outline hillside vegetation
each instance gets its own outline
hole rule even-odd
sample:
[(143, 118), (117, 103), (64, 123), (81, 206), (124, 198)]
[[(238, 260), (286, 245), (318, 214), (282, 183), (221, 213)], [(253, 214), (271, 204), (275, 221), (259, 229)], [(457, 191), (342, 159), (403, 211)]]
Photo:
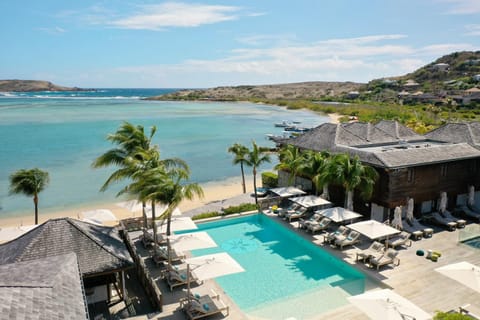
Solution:
[(23, 92), (46, 91), (76, 91), (83, 90), (75, 87), (73, 88), (69, 87), (59, 86), (47, 81), (31, 80), (0, 80), (0, 92)]

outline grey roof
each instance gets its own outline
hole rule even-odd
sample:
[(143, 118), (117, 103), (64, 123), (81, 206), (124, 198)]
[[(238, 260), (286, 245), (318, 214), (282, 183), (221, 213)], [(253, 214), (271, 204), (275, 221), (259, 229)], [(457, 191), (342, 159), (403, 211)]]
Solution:
[(448, 123), (425, 134), (426, 137), (433, 140), (443, 141), (455, 143), (466, 142), (472, 145), (480, 146), (480, 122), (466, 122), (464, 123)]
[(79, 262), (81, 272), (83, 276), (87, 276), (105, 272), (123, 269), (127, 268), (133, 265), (133, 261), (116, 228), (112, 227), (99, 226), (69, 218), (50, 219), (36, 228), (13, 240), (4, 244), (0, 245), (0, 265), (3, 264), (26, 261), (75, 252)]
[[(434, 163), (448, 162), (454, 160), (474, 158), (480, 157), (480, 151), (470, 145), (475, 141), (480, 141), (480, 123), (471, 123), (468, 130), (475, 138), (478, 134), (478, 140), (472, 138), (468, 141), (460, 136), (455, 139), (440, 139), (440, 135), (424, 136), (417, 134), (410, 129), (395, 121), (384, 121), (374, 124), (360, 122), (336, 124), (325, 123), (298, 137), (285, 142), (304, 149), (319, 151), (328, 151), (334, 153), (346, 153), (358, 156), (362, 162), (378, 167), (395, 168), (416, 166)], [(444, 134), (447, 135), (451, 131), (457, 133), (457, 129), (453, 128)]]
[(76, 256), (73, 252), (69, 254), (45, 258), (32, 261), (1, 265), (0, 270), (0, 319), (20, 319), (43, 319), (47, 320), (66, 319), (88, 319), (85, 299), (82, 288), (82, 284)]

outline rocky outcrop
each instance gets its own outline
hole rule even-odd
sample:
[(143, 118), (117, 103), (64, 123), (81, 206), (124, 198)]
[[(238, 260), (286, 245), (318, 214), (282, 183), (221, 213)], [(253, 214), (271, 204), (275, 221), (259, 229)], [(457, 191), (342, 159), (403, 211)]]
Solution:
[(0, 92), (22, 92), (45, 91), (81, 91), (85, 90), (75, 87), (67, 87), (55, 85), (50, 82), (46, 81), (30, 80), (0, 80)]

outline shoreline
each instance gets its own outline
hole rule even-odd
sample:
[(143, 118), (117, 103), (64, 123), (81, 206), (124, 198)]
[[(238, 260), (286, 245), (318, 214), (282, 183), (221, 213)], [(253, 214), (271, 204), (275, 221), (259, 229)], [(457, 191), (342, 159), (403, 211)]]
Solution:
[[(204, 198), (184, 201), (177, 207), (183, 212), (198, 208), (212, 202), (234, 197), (242, 194), (241, 175), (223, 180), (209, 182), (200, 184), (204, 192)], [(90, 204), (86, 203), (82, 205), (78, 206), (55, 210), (56, 209), (44, 212), (42, 209), (40, 200), (39, 213), (39, 224), (51, 219), (64, 217), (79, 218), (80, 212), (98, 209), (109, 209), (119, 220), (129, 218), (142, 216), (140, 212), (133, 213), (127, 209), (119, 206), (118, 203), (124, 201), (120, 199), (115, 202), (111, 202)], [(33, 204), (31, 213), (27, 213), (13, 217), (0, 217), (0, 228), (30, 225), (34, 224)], [(248, 175), (245, 177), (246, 181), (247, 193), (253, 192), (253, 176)], [(338, 124), (342, 115), (335, 113), (326, 114), (330, 120), (330, 123)]]

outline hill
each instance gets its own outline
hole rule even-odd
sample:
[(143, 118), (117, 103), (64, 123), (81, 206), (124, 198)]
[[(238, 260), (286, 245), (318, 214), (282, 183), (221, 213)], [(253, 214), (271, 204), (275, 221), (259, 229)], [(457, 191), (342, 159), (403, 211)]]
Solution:
[(276, 100), (280, 100), (284, 99), (291, 100), (307, 99), (312, 100), (330, 97), (341, 96), (352, 91), (357, 91), (364, 87), (365, 84), (350, 82), (303, 82), (299, 83), (264, 85), (258, 85), (226, 86), (207, 89), (189, 90), (182, 90), (168, 94), (147, 98), (147, 100), (201, 100), (224, 101), (237, 101), (257, 99)]
[(46, 81), (30, 80), (0, 80), (0, 92), (21, 92), (44, 91), (80, 91), (84, 89), (73, 87), (74, 88), (55, 85), (50, 82)]

